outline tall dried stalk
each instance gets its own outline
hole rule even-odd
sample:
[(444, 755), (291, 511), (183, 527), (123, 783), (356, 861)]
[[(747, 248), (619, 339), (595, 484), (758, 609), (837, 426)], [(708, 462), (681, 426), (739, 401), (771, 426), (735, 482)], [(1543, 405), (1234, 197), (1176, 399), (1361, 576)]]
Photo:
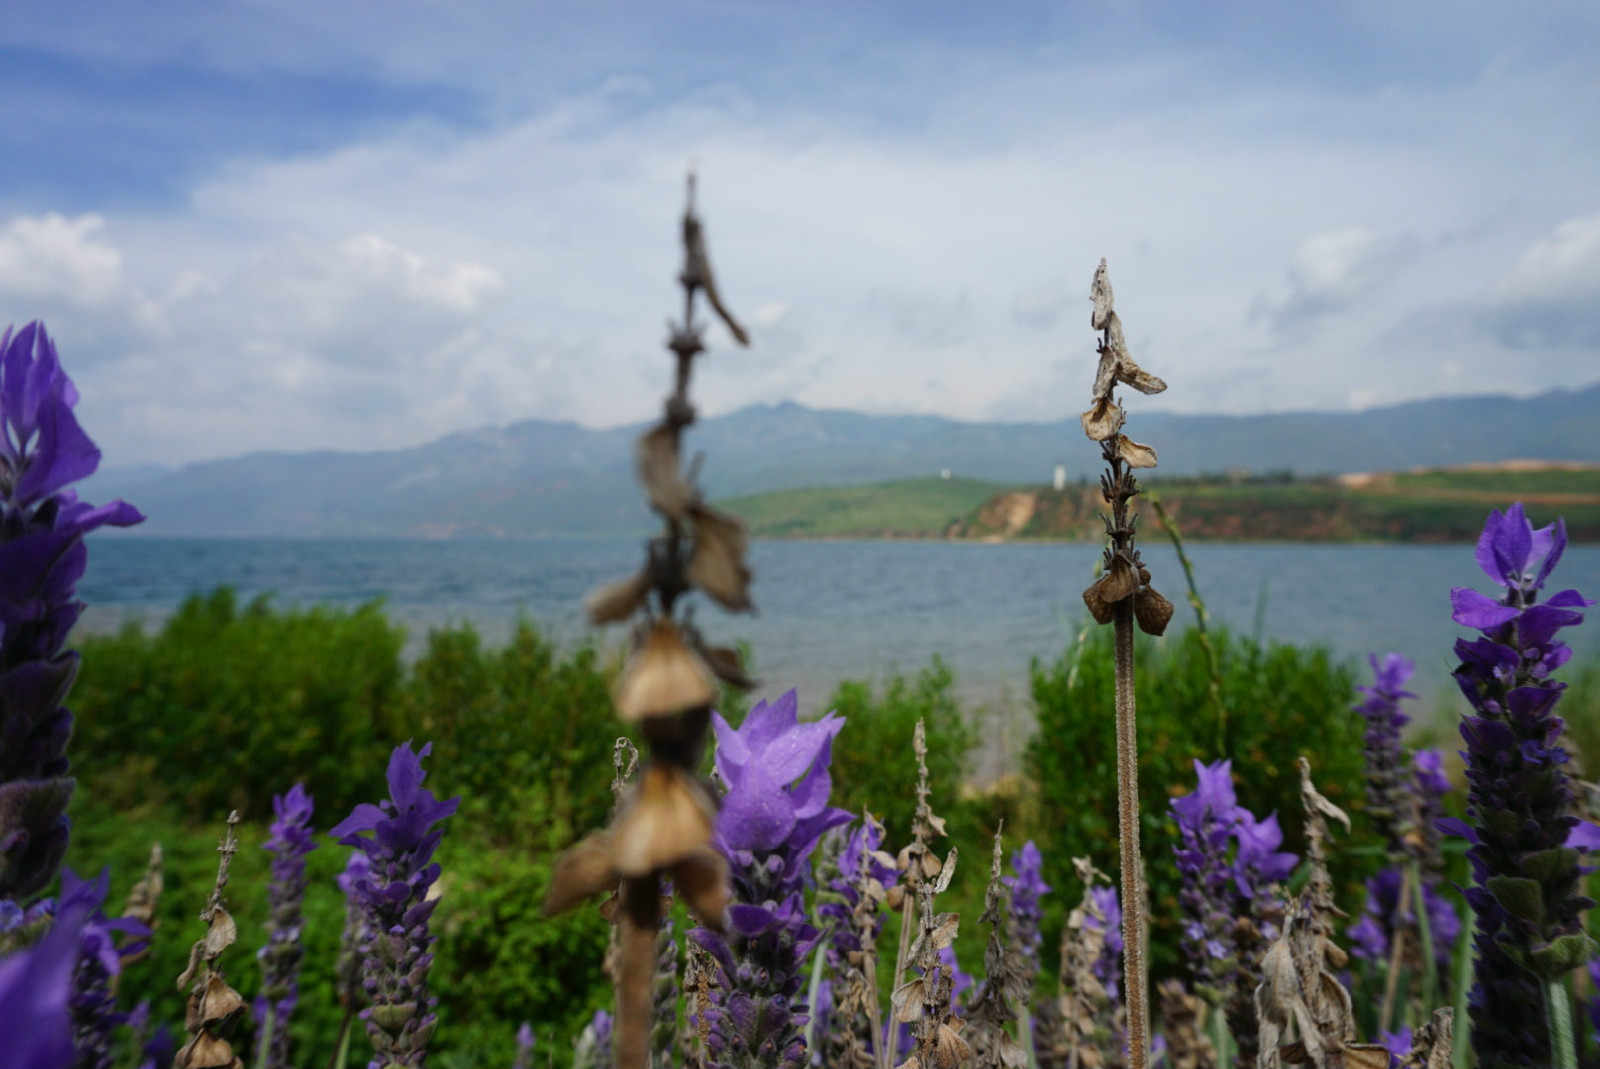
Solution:
[(1152, 635), (1162, 635), (1173, 612), (1172, 604), (1149, 585), (1150, 579), (1135, 545), (1135, 519), (1129, 515), (1128, 504), (1140, 492), (1132, 469), (1156, 467), (1156, 451), (1121, 434), (1125, 416), (1113, 393), (1118, 382), (1150, 395), (1166, 390), (1165, 382), (1138, 367), (1129, 353), (1113, 300), (1105, 263), (1102, 259), (1091, 286), (1092, 326), (1101, 332), (1098, 350), (1100, 358), (1091, 407), (1080, 416), (1087, 437), (1100, 443), (1107, 469), (1101, 478), (1102, 493), (1112, 512), (1103, 517), (1108, 538), (1102, 575), (1084, 593), (1084, 601), (1098, 624), (1115, 623), (1116, 728), (1120, 858), (1129, 1053), (1131, 1069), (1146, 1069), (1149, 1058), (1148, 972), (1144, 953), (1145, 901), (1139, 835), (1138, 763), (1134, 677), (1134, 624)]
[(703, 293), (740, 345), (749, 339), (724, 306), (714, 280), (694, 199), (694, 178), (691, 173), (682, 228), (685, 263), (678, 277), (684, 293), (683, 320), (672, 325), (667, 347), (675, 356), (674, 384), (660, 422), (641, 436), (636, 446), (636, 469), (651, 508), (663, 519), (663, 533), (648, 541), (645, 565), (637, 573), (597, 589), (585, 602), (591, 622), (600, 625), (637, 618), (630, 651), (613, 697), (618, 716), (637, 725), (650, 751), (636, 782), (624, 791), (607, 829), (592, 834), (560, 859), (546, 901), (547, 912), (560, 912), (601, 891), (617, 888), (616, 1016), (612, 1048), (616, 1066), (632, 1069), (649, 1065), (664, 876), (706, 927), (720, 931), (729, 895), (727, 862), (709, 845), (718, 801), (698, 772), (718, 683), (750, 687), (735, 651), (709, 647), (677, 606), (690, 589), (697, 589), (731, 611), (750, 611), (745, 527), (737, 518), (708, 506), (695, 482), (695, 467), (681, 464), (682, 434), (697, 416), (687, 394), (695, 358), (706, 350), (695, 314), (696, 296)]

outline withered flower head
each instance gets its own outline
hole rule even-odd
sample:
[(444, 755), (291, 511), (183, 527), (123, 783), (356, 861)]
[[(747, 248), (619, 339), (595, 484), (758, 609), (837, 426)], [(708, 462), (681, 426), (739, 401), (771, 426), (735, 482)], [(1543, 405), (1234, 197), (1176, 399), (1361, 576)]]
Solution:
[(635, 634), (633, 645), (617, 685), (615, 703), (618, 714), (625, 721), (636, 722), (646, 718), (664, 716), (710, 705), (716, 696), (715, 674), (711, 666), (686, 638), (683, 630), (673, 619), (662, 617), (642, 626)]

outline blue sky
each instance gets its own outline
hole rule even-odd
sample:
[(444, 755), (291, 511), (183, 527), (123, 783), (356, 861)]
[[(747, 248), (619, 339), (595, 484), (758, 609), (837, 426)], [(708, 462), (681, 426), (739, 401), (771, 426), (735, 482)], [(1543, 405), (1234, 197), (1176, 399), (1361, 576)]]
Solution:
[(0, 318), (47, 320), (83, 393), (82, 415), (114, 465), (180, 462), (259, 449), (384, 448), (532, 416), (606, 425), (650, 417), (667, 382), (662, 323), (675, 306), (676, 226), (686, 165), (700, 168), (703, 212), (725, 296), (752, 328), (754, 347), (734, 352), (718, 327), (696, 392), (708, 412), (768, 401), (979, 419), (1058, 419), (1084, 406), (1095, 360), (1085, 297), (1095, 263), (1107, 256), (1134, 353), (1172, 387), (1145, 405), (1199, 413), (1358, 407), (1446, 394), (1536, 391), (1600, 379), (1600, 11), (1592, 4), (1359, 3), (1343, 4), (549, 4), (422, 0), (52, 3), (11, 0), (0, 24)]

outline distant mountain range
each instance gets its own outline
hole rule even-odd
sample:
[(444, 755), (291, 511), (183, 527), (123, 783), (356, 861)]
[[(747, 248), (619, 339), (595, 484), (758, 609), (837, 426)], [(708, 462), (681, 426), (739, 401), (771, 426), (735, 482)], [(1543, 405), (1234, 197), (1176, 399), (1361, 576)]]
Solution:
[[(642, 425), (592, 431), (572, 423), (531, 420), (444, 437), (419, 447), (379, 452), (258, 453), (166, 469), (112, 469), (95, 476), (83, 490), (90, 501), (122, 495), (148, 514), (143, 534), (209, 536), (477, 537), (640, 533), (653, 526), (633, 480), (631, 450)], [(1305, 412), (1252, 416), (1139, 415), (1135, 437), (1158, 448), (1164, 476), (1244, 469), (1309, 475), (1392, 470), (1517, 459), (1600, 461), (1600, 389), (1599, 385), (1524, 399), (1491, 396), (1433, 400), (1351, 413)], [(689, 448), (707, 453), (700, 480), (712, 498), (809, 486), (865, 483), (950, 472), (1009, 484), (1048, 482), (1059, 460), (1073, 480), (1096, 469), (1096, 452), (1084, 438), (1076, 416), (1049, 423), (968, 423), (936, 416), (883, 416), (782, 405), (753, 407), (703, 421), (690, 430)]]

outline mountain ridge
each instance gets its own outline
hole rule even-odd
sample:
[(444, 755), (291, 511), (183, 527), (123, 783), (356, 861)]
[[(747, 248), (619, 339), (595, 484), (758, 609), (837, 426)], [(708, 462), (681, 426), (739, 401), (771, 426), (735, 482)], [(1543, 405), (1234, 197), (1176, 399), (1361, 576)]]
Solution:
[[(632, 443), (646, 423), (593, 430), (569, 421), (531, 419), (458, 432), (412, 447), (391, 450), (290, 452), (277, 450), (195, 462), (160, 475), (143, 466), (123, 482), (115, 470), (97, 475), (84, 486), (89, 501), (124, 495), (150, 517), (138, 531), (148, 535), (375, 537), (637, 534), (653, 526), (632, 478)], [(1600, 459), (1600, 388), (1600, 384), (1526, 398), (1491, 396), (1435, 399), (1349, 413), (1313, 411), (1256, 415), (1141, 414), (1137, 435), (1158, 448), (1162, 474), (1178, 476), (1239, 469), (1333, 475), (1533, 458), (1555, 461)], [(964, 477), (1014, 483), (1045, 483), (1059, 460), (1072, 480), (1094, 474), (1099, 455), (1083, 438), (1076, 413), (1057, 421), (971, 423), (934, 415), (874, 415), (782, 402), (703, 419), (689, 431), (688, 449), (707, 453), (701, 481), (712, 499), (800, 487), (861, 484), (951, 471)]]

